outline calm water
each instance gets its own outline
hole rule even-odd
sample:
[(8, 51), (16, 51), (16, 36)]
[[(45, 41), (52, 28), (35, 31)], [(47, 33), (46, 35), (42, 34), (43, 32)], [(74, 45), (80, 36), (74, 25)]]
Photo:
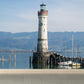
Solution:
[[(31, 64), (30, 66), (29, 57), (34, 55), (32, 54), (34, 53), (0, 53), (0, 59), (4, 59), (0, 61), (0, 69), (72, 69), (76, 68), (74, 69), (80, 68), (82, 67), (76, 67), (62, 66), (57, 66), (59, 67), (55, 66), (50, 65), (52, 66), (48, 65), (33, 65)], [(84, 57), (84, 53), (78, 53), (76, 56), (77, 56), (80, 57), (78, 56)], [(66, 55), (70, 57), (71, 56), (73, 55), (70, 53), (66, 53)], [(61, 54), (65, 56), (65, 53), (59, 53)], [(75, 56), (75, 52), (74, 55)], [(10, 59), (10, 60), (9, 61), (9, 59)]]
[[(0, 58), (3, 58), (4, 56), (4, 61), (0, 61), (0, 69), (29, 69), (29, 56), (32, 56), (32, 53), (0, 53)], [(9, 59), (10, 57), (10, 61), (5, 59)], [(16, 61), (15, 59), (16, 56)], [(32, 67), (31, 66), (31, 68), (32, 68)]]

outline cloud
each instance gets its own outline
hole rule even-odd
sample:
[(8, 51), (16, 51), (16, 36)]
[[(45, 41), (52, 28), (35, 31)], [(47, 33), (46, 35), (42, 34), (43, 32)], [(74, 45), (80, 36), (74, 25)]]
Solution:
[(37, 16), (36, 15), (28, 14), (20, 14), (15, 16), (17, 16), (17, 17), (28, 20), (36, 20), (37, 18)]
[[(27, 23), (23, 22), (25, 23), (21, 22), (16, 23), (18, 22), (7, 22), (9, 23), (5, 23), (9, 25), (8, 26), (4, 26), (0, 27), (0, 31), (11, 32), (13, 33), (18, 32), (26, 32), (37, 31), (38, 28), (37, 25), (34, 25), (38, 23), (32, 22), (32, 24), (31, 26), (31, 22), (25, 22)], [(30, 25), (29, 26), (29, 24), (30, 24)]]
[[(48, 30), (51, 31), (84, 31), (84, 0), (47, 0), (45, 1), (47, 4), (47, 9), (49, 10), (48, 23)], [(40, 9), (39, 4), (40, 3), (42, 3), (38, 0), (36, 1), (38, 2), (36, 3), (33, 2), (37, 2), (35, 1), (28, 1), (24, 0), (24, 2), (22, 1), (19, 3), (20, 2), (15, 1), (14, 3), (16, 3), (17, 2), (16, 6), (12, 1), (12, 3), (11, 4), (7, 4), (5, 3), (6, 5), (4, 9), (2, 4), (0, 15), (1, 13), (0, 18), (0, 25), (1, 29), (0, 30), (12, 32), (22, 32), (37, 31), (38, 27), (38, 18), (37, 11)]]
[(51, 31), (84, 31), (84, 5), (81, 3), (84, 2), (84, 1), (80, 0), (82, 1), (77, 1), (79, 0), (75, 1), (77, 0), (67, 1), (65, 3), (65, 0), (63, 0), (62, 3), (59, 3), (62, 5), (53, 7), (53, 10), (51, 6), (51, 9), (49, 6), (49, 10), (48, 25), (48, 30)]

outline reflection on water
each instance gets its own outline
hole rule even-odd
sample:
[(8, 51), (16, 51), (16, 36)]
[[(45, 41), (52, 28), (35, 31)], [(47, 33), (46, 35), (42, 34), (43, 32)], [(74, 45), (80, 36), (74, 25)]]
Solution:
[(36, 64), (32, 65), (33, 67), (33, 69), (58, 69), (58, 66), (54, 65), (41, 64)]
[[(32, 58), (33, 54), (31, 53), (0, 53), (0, 69), (82, 69), (81, 66), (71, 66), (73, 67), (69, 66), (60, 66), (52, 65), (38, 64), (39, 65), (35, 64), (32, 64)], [(30, 62), (30, 58), (29, 60), (30, 57), (31, 55), (31, 64)]]
[(72, 69), (72, 67), (70, 66), (58, 66), (59, 69)]
[(72, 66), (72, 69), (81, 69), (83, 67), (79, 66)]
[[(12, 65), (13, 67), (13, 64), (10, 63), (13, 62), (11, 59), (11, 55), (9, 55), (9, 58), (5, 58), (3, 55), (2, 58), (0, 60), (0, 65), (3, 65), (1, 66), (0, 67), (0, 68), (3, 67), (1, 68), (6, 68), (7, 65), (10, 69)], [(14, 67), (16, 68), (16, 57), (14, 57)]]
[(80, 66), (58, 66), (59, 69), (82, 69), (82, 67)]
[(39, 65), (35, 64), (33, 65), (33, 69), (82, 69), (82, 67), (80, 66), (59, 66), (53, 65), (49, 65), (37, 64)]

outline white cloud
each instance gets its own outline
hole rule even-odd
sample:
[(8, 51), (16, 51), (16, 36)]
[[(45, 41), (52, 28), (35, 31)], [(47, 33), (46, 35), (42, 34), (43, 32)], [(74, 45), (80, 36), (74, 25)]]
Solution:
[(68, 4), (63, 4), (63, 2), (61, 6), (57, 8), (57, 7), (53, 9), (51, 8), (50, 7), (49, 14), (49, 18), (48, 21), (49, 19), (48, 23), (49, 22), (48, 26), (48, 30), (51, 31), (84, 31), (84, 6), (80, 4), (76, 3), (77, 4), (73, 3), (65, 2)]
[[(47, 1), (44, 1), (48, 3), (47, 7), (49, 11), (48, 24), (48, 30), (51, 31), (84, 31), (84, 0), (58, 0), (60, 1), (56, 0), (45, 0)], [(11, 9), (8, 9), (11, 11), (5, 10), (0, 13), (2, 13), (7, 14), (6, 16), (7, 17), (7, 15), (12, 16), (8, 19), (8, 18), (6, 19), (5, 16), (3, 17), (6, 21), (2, 22), (1, 21), (0, 19), (0, 25), (1, 29), (0, 30), (2, 31), (17, 32), (22, 32), (37, 31), (38, 27), (38, 17), (37, 12), (39, 9), (39, 3), (38, 5), (38, 9), (37, 10), (37, 6), (36, 7), (34, 6), (37, 5), (36, 3), (34, 4), (36, 5), (33, 4), (30, 8), (30, 5), (28, 9), (28, 6), (23, 7), (25, 6), (23, 4), (22, 10), (19, 6), (18, 9), (13, 9), (13, 11), (11, 7)], [(7, 22), (7, 19), (9, 20)], [(21, 7), (21, 4), (20, 5)], [(11, 18), (13, 19), (10, 19)]]
[(33, 20), (37, 19), (37, 16), (36, 15), (28, 14), (20, 14), (18, 15), (17, 16), (17, 17), (28, 20)]
[[(20, 23), (22, 22), (18, 23), (20, 22), (16, 23), (18, 22), (14, 23), (15, 22), (11, 23), (13, 22), (9, 23), (11, 22), (5, 23), (9, 25), (7, 26), (3, 26), (1, 29), (0, 27), (0, 31), (11, 32), (13, 33), (18, 32), (26, 32), (37, 31), (38, 27), (37, 29), (37, 25), (34, 25), (38, 23), (34, 22), (33, 22), (31, 26), (31, 20), (30, 22), (22, 23), (24, 22)], [(29, 26), (29, 24), (30, 24), (30, 25)]]

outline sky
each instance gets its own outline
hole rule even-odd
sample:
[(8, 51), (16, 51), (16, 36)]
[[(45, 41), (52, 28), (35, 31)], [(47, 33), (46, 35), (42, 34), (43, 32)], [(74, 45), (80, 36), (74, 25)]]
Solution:
[[(40, 11), (40, 5), (42, 2), (42, 0), (0, 0), (0, 31), (10, 32), (14, 33), (19, 32), (33, 32), (38, 31), (38, 15), (37, 13), (39, 9)], [(46, 7), (47, 9), (49, 14), (48, 17), (48, 31), (55, 32), (80, 32), (80, 31), (84, 32), (84, 0), (44, 0), (44, 3), (48, 6)]]

